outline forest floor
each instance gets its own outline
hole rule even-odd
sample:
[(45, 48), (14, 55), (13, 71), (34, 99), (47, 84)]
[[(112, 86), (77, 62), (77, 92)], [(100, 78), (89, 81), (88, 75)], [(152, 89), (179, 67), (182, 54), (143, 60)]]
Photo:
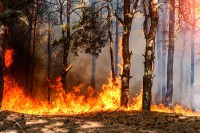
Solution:
[(191, 132), (193, 133), (200, 132), (200, 116), (188, 116), (176, 114), (172, 114), (153, 112), (149, 112), (145, 111), (141, 112), (137, 111), (123, 112), (125, 111), (104, 112), (100, 112), (84, 114), (71, 116), (51, 116), (29, 115), (23, 114), (6, 111), (0, 111), (0, 133), (13, 133), (17, 132), (34, 133), (63, 133), (67, 132), (71, 133), (82, 132), (86, 132), (88, 133), (93, 132), (95, 133), (102, 132), (109, 133), (117, 132), (148, 133), (157, 133), (183, 132), (187, 133)]

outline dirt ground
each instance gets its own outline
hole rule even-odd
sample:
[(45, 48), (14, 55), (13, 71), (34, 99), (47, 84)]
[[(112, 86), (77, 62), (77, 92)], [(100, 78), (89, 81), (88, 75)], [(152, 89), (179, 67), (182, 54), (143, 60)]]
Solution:
[(80, 115), (68, 116), (45, 116), (29, 115), (17, 113), (6, 111), (0, 111), (0, 133), (22, 133), (20, 132), (31, 133), (74, 133), (78, 132), (81, 133), (110, 133), (116, 132), (123, 133), (127, 132), (136, 133), (168, 133), (172, 132), (174, 133), (178, 132), (185, 133), (195, 133), (200, 132), (200, 116), (187, 116), (175, 114), (170, 114), (154, 112), (145, 112), (147, 111), (141, 112), (136, 111), (126, 112), (121, 111), (107, 112), (100, 112), (84, 114)]

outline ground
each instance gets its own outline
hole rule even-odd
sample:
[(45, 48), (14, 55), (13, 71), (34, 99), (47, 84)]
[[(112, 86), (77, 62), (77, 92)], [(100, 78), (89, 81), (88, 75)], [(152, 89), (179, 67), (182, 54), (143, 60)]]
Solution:
[(59, 133), (63, 133), (67, 132), (72, 133), (80, 132), (81, 133), (85, 132), (90, 133), (90, 132), (99, 133), (103, 132), (108, 133), (118, 132), (147, 133), (165, 133), (176, 132), (189, 133), (189, 132), (193, 133), (200, 132), (200, 116), (188, 116), (176, 114), (161, 113), (144, 111), (143, 112), (135, 111), (126, 112), (122, 111), (118, 111), (108, 112), (110, 111), (92, 113), (70, 116), (51, 116), (29, 115), (23, 114), (6, 111), (0, 111), (0, 133), (13, 133), (17, 132), (34, 133), (54, 133), (58, 132)]

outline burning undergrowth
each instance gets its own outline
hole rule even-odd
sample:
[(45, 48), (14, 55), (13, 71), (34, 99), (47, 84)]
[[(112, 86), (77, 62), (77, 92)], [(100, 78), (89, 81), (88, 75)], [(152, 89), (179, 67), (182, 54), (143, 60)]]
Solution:
[[(50, 85), (52, 90), (56, 92), (53, 98), (50, 103), (47, 101), (39, 99), (36, 99), (26, 95), (24, 91), (24, 88), (19, 86), (11, 76), (7, 75), (4, 78), (4, 83), (3, 104), (2, 109), (17, 112), (29, 114), (42, 115), (71, 115), (85, 113), (90, 112), (114, 110), (120, 109), (120, 94), (121, 78), (117, 77), (115, 85), (109, 77), (108, 83), (103, 85), (100, 93), (96, 93), (92, 87), (88, 87), (82, 94), (82, 85), (74, 87), (70, 93), (65, 92), (60, 81), (60, 77), (58, 77), (56, 83)], [(154, 111), (170, 113), (193, 114), (197, 115), (190, 110), (182, 107), (183, 106), (176, 105), (173, 109), (168, 108), (163, 105), (152, 105), (151, 110)], [(142, 90), (140, 94), (133, 98), (128, 109), (121, 109), (126, 111), (135, 110), (141, 110), (142, 104)], [(9, 67), (12, 60), (13, 50), (8, 50), (10, 51), (6, 51), (5, 58), (5, 62), (9, 62), (9, 65), (6, 65)]]

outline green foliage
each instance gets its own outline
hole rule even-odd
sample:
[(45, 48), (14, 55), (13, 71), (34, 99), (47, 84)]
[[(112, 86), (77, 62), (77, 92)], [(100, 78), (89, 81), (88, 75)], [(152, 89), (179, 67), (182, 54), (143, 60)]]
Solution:
[(77, 51), (86, 52), (84, 53), (95, 55), (99, 55), (100, 52), (101, 54), (101, 49), (106, 46), (108, 40), (107, 29), (107, 25), (106, 21), (102, 21), (102, 16), (100, 16), (100, 11), (96, 11), (94, 7), (93, 6), (89, 6), (89, 7), (84, 8), (81, 10), (82, 14), (82, 18), (73, 26), (73, 30), (74, 32), (72, 35), (72, 45), (71, 49), (76, 55), (77, 53)]

